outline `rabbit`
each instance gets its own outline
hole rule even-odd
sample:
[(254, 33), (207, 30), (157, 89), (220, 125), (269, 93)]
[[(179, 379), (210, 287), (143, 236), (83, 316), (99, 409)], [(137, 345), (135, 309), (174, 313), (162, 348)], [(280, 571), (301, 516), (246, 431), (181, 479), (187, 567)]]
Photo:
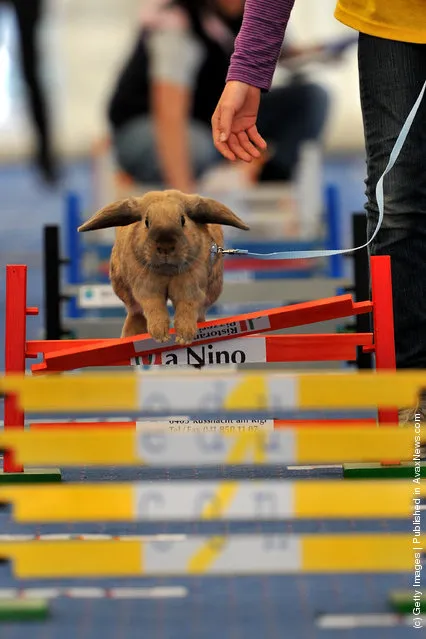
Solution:
[(114, 292), (124, 303), (127, 313), (121, 336), (126, 337), (149, 333), (156, 342), (165, 343), (170, 339), (167, 300), (171, 299), (174, 309), (175, 342), (184, 345), (194, 341), (197, 331), (197, 322), (205, 321), (205, 312), (221, 295), (223, 284), (223, 256), (220, 252), (212, 254), (212, 244), (221, 247), (223, 243), (223, 231), (220, 225), (228, 225), (244, 230), (250, 230), (248, 226), (228, 208), (215, 200), (197, 195), (188, 195), (176, 190), (150, 191), (142, 197), (133, 197), (115, 202), (101, 209), (77, 230), (81, 232), (112, 227), (125, 227), (116, 229), (116, 237), (110, 259), (110, 278)]

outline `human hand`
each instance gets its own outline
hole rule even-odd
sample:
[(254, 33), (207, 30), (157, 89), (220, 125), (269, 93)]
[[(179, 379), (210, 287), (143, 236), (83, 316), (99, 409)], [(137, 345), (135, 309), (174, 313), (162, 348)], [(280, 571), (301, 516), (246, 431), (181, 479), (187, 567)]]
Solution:
[(226, 85), (212, 118), (212, 130), (215, 147), (228, 160), (234, 161), (238, 158), (246, 162), (251, 162), (253, 158), (259, 158), (261, 154), (260, 150), (265, 150), (267, 146), (266, 142), (258, 132), (256, 125), (261, 93), (259, 88), (237, 81), (230, 81)]

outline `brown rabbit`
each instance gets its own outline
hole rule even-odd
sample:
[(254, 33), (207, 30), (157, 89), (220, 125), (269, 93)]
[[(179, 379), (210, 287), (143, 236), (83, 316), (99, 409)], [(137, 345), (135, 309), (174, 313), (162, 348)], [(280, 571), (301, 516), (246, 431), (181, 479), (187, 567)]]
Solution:
[(77, 230), (81, 232), (112, 227), (127, 227), (117, 229), (115, 243), (112, 250), (110, 266), (110, 277), (115, 294), (125, 303), (127, 315), (122, 332), (122, 338), (149, 332), (157, 342), (169, 341), (169, 315), (166, 300), (171, 299), (175, 311), (174, 324), (177, 344), (185, 344), (193, 342), (197, 332), (197, 321), (204, 321), (206, 311), (218, 298), (221, 293), (223, 284), (223, 257), (220, 253), (212, 255), (212, 245), (222, 246), (223, 236), (222, 224), (248, 230), (248, 226), (229, 209), (215, 200), (194, 195), (186, 195), (175, 190), (153, 191), (144, 196), (121, 200), (104, 207)]

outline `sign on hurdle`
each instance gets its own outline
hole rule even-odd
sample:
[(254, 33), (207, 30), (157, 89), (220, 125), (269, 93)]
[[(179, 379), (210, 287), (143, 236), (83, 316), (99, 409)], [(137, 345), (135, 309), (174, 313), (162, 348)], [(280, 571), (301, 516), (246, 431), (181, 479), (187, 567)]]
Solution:
[[(265, 419), (195, 419), (188, 416), (172, 416), (174, 417), (135, 421), (130, 419), (119, 421), (111, 419), (102, 421), (98, 416), (90, 420), (86, 419), (80, 420), (33, 421), (29, 422), (29, 428), (33, 430), (61, 429), (85, 430), (92, 429), (121, 428), (135, 430), (142, 432), (152, 431), (179, 433), (212, 433), (216, 432), (223, 433), (234, 433), (264, 431), (272, 431), (276, 429), (289, 427), (292, 422), (284, 422), (279, 420)], [(293, 426), (302, 427), (313, 425), (310, 421), (294, 420)], [(357, 420), (347, 420), (335, 426), (352, 425)], [(369, 423), (361, 423), (360, 427), (367, 427), (375, 424), (374, 419)], [(327, 425), (327, 420), (316, 424), (319, 427)]]
[(285, 335), (249, 336), (222, 342), (217, 342), (137, 356), (123, 363), (134, 365), (149, 364), (153, 365), (182, 366), (212, 366), (224, 364), (241, 364), (292, 361), (304, 362), (309, 361), (352, 361), (356, 359), (357, 347), (372, 346), (373, 342), (372, 334), (359, 335), (347, 334), (324, 334), (322, 335)]
[(33, 420), (28, 422), (28, 428), (33, 430), (62, 429), (86, 430), (91, 429), (120, 428), (140, 431), (141, 432), (154, 431), (178, 433), (232, 433), (273, 431), (288, 428), (329, 428), (340, 429), (346, 426), (351, 426), (357, 428), (369, 428), (377, 425), (375, 418), (359, 420), (341, 417), (338, 421), (325, 418), (312, 420), (293, 417), (285, 420), (277, 420), (260, 418), (236, 419), (222, 419), (221, 417), (209, 419), (199, 419), (188, 416), (179, 415), (165, 418), (133, 420), (129, 418), (102, 418), (98, 417), (79, 419)]
[(164, 521), (243, 520), (247, 521), (305, 519), (354, 518), (408, 518), (414, 511), (420, 512), (418, 504), (426, 498), (426, 487), (419, 484), (414, 503), (412, 482), (403, 481), (374, 481), (346, 482), (327, 480), (306, 481), (266, 480), (219, 481), (175, 481), (137, 482), (130, 484), (73, 484), (46, 486), (14, 486), (0, 489), (0, 503), (12, 505), (14, 520), (20, 523), (43, 522)]
[[(116, 540), (46, 541), (0, 542), (0, 559), (11, 561), (14, 575), (20, 579), (43, 578), (165, 576), (288, 574), (313, 573), (360, 573), (373, 572), (380, 573), (409, 572), (413, 565), (413, 551), (411, 535), (404, 534), (292, 535), (269, 534), (216, 536), (189, 536), (179, 541), (141, 541), (132, 537)], [(420, 548), (425, 548), (426, 537), (422, 536), (418, 538)]]

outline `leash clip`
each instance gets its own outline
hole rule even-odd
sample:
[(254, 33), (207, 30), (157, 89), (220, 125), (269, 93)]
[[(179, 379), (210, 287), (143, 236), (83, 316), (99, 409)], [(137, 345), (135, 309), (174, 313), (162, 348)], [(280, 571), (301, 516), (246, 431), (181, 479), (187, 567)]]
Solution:
[(217, 251), (225, 255), (236, 255), (241, 254), (239, 255), (247, 254), (249, 250), (241, 249), (235, 249), (237, 248), (231, 249), (225, 249), (222, 247), (217, 247)]

